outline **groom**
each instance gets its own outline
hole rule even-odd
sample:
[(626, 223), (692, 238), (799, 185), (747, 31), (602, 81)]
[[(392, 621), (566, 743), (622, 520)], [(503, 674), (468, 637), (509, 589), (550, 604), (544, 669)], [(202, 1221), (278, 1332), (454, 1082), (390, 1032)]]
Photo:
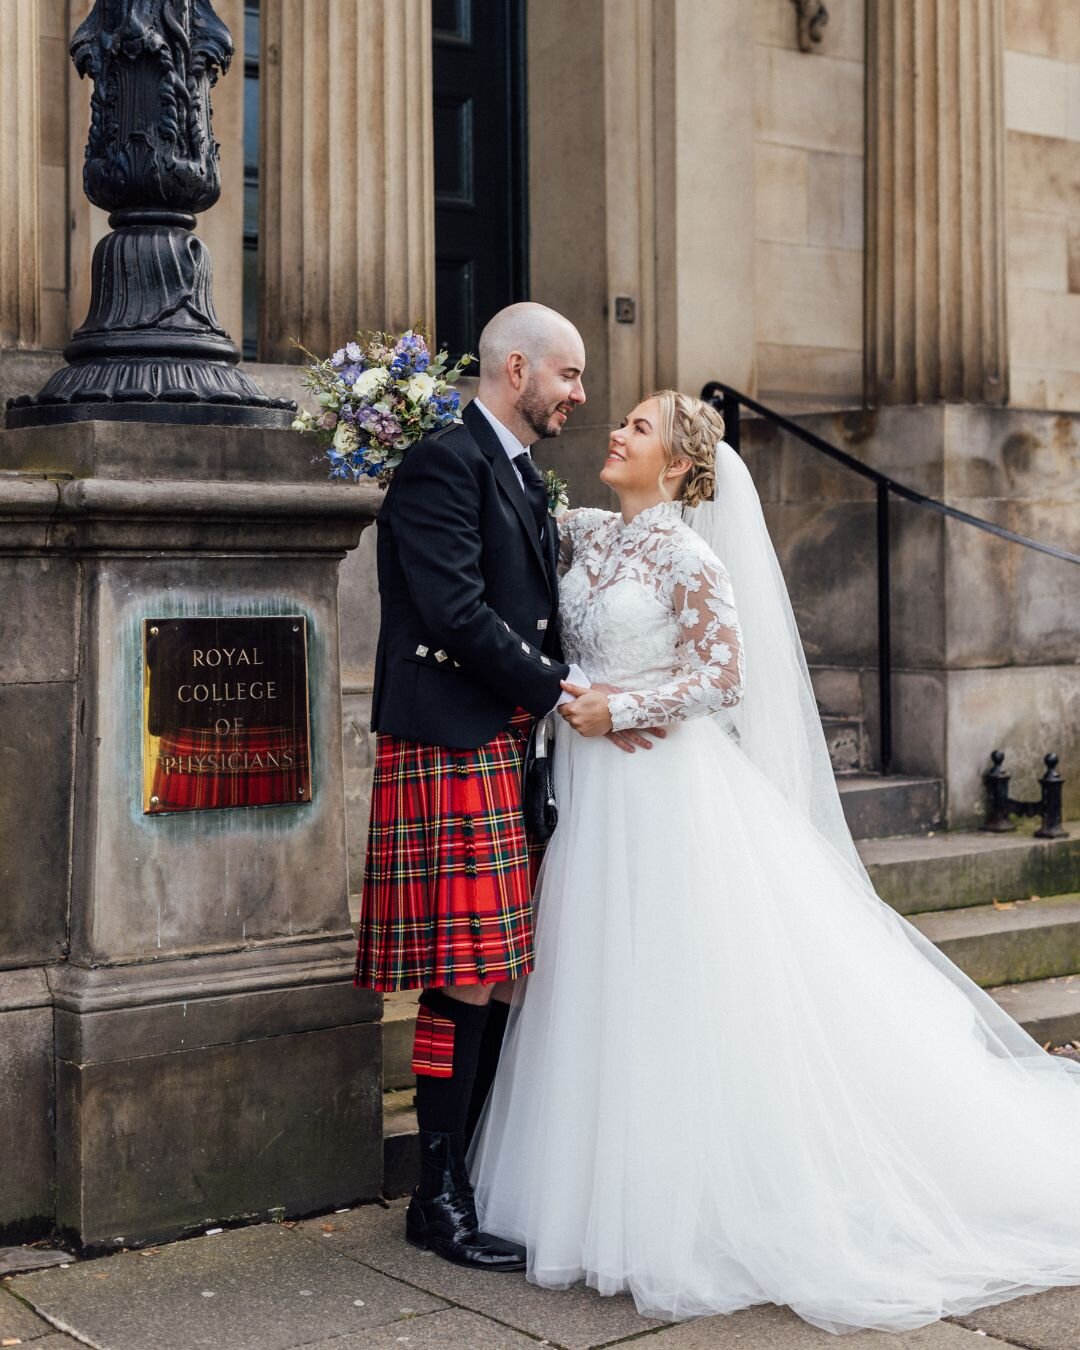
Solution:
[(394, 475), (378, 519), (377, 557), (381, 610), (371, 725), (378, 734), (356, 983), (382, 991), (422, 987), (413, 1049), (422, 1177), (407, 1211), (406, 1238), (459, 1264), (495, 1270), (522, 1269), (525, 1249), (479, 1231), (464, 1151), (495, 1074), (513, 981), (532, 969), (531, 871), (521, 814), (521, 764), (531, 722), (560, 702), (562, 680), (589, 685), (582, 673), (562, 661), (557, 638), (557, 534), (544, 483), (527, 450), (538, 439), (556, 436), (585, 395), (581, 383), (586, 357), (579, 333), (565, 317), (539, 304), (522, 303), (498, 312), (481, 333), (479, 387), (461, 421), (413, 446)]

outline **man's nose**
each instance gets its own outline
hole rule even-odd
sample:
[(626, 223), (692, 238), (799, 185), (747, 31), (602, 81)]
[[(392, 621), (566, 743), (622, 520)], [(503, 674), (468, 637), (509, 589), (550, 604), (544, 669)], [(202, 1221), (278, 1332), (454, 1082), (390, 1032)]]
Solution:
[(575, 383), (571, 393), (572, 401), (576, 404), (582, 404), (586, 402), (586, 397), (582, 383), (579, 378)]

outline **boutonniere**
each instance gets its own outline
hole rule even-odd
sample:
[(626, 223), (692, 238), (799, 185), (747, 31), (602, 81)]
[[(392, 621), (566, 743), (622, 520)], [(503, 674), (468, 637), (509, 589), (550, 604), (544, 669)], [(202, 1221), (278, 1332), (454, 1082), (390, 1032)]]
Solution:
[(565, 480), (561, 479), (553, 469), (549, 469), (544, 472), (544, 482), (547, 498), (548, 513), (557, 518), (569, 508), (568, 486)]

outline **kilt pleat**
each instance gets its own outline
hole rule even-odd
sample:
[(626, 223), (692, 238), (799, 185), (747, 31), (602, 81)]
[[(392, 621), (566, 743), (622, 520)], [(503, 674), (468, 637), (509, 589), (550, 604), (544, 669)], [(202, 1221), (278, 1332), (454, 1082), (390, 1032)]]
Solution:
[(452, 750), (379, 734), (372, 790), (367, 859), (360, 917), (356, 984), (383, 992), (410, 988), (493, 983), (523, 976), (532, 968), (533, 946), (531, 892), (541, 853), (527, 843), (521, 811), (521, 777), (525, 745), (532, 718), (521, 711), (497, 737), (475, 750)]

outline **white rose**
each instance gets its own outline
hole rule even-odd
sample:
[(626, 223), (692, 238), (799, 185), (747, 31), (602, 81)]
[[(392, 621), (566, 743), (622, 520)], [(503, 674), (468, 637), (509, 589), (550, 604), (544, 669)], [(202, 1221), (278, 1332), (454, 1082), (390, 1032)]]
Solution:
[(341, 454), (348, 454), (356, 450), (359, 445), (359, 435), (357, 429), (353, 423), (342, 420), (337, 425), (333, 439), (333, 445)]
[(427, 401), (435, 391), (436, 383), (433, 377), (425, 373), (417, 373), (410, 378), (406, 386), (407, 395), (412, 401), (417, 403)]
[(385, 386), (389, 379), (389, 373), (384, 367), (376, 366), (362, 372), (353, 385), (353, 393), (362, 399), (369, 399)]

